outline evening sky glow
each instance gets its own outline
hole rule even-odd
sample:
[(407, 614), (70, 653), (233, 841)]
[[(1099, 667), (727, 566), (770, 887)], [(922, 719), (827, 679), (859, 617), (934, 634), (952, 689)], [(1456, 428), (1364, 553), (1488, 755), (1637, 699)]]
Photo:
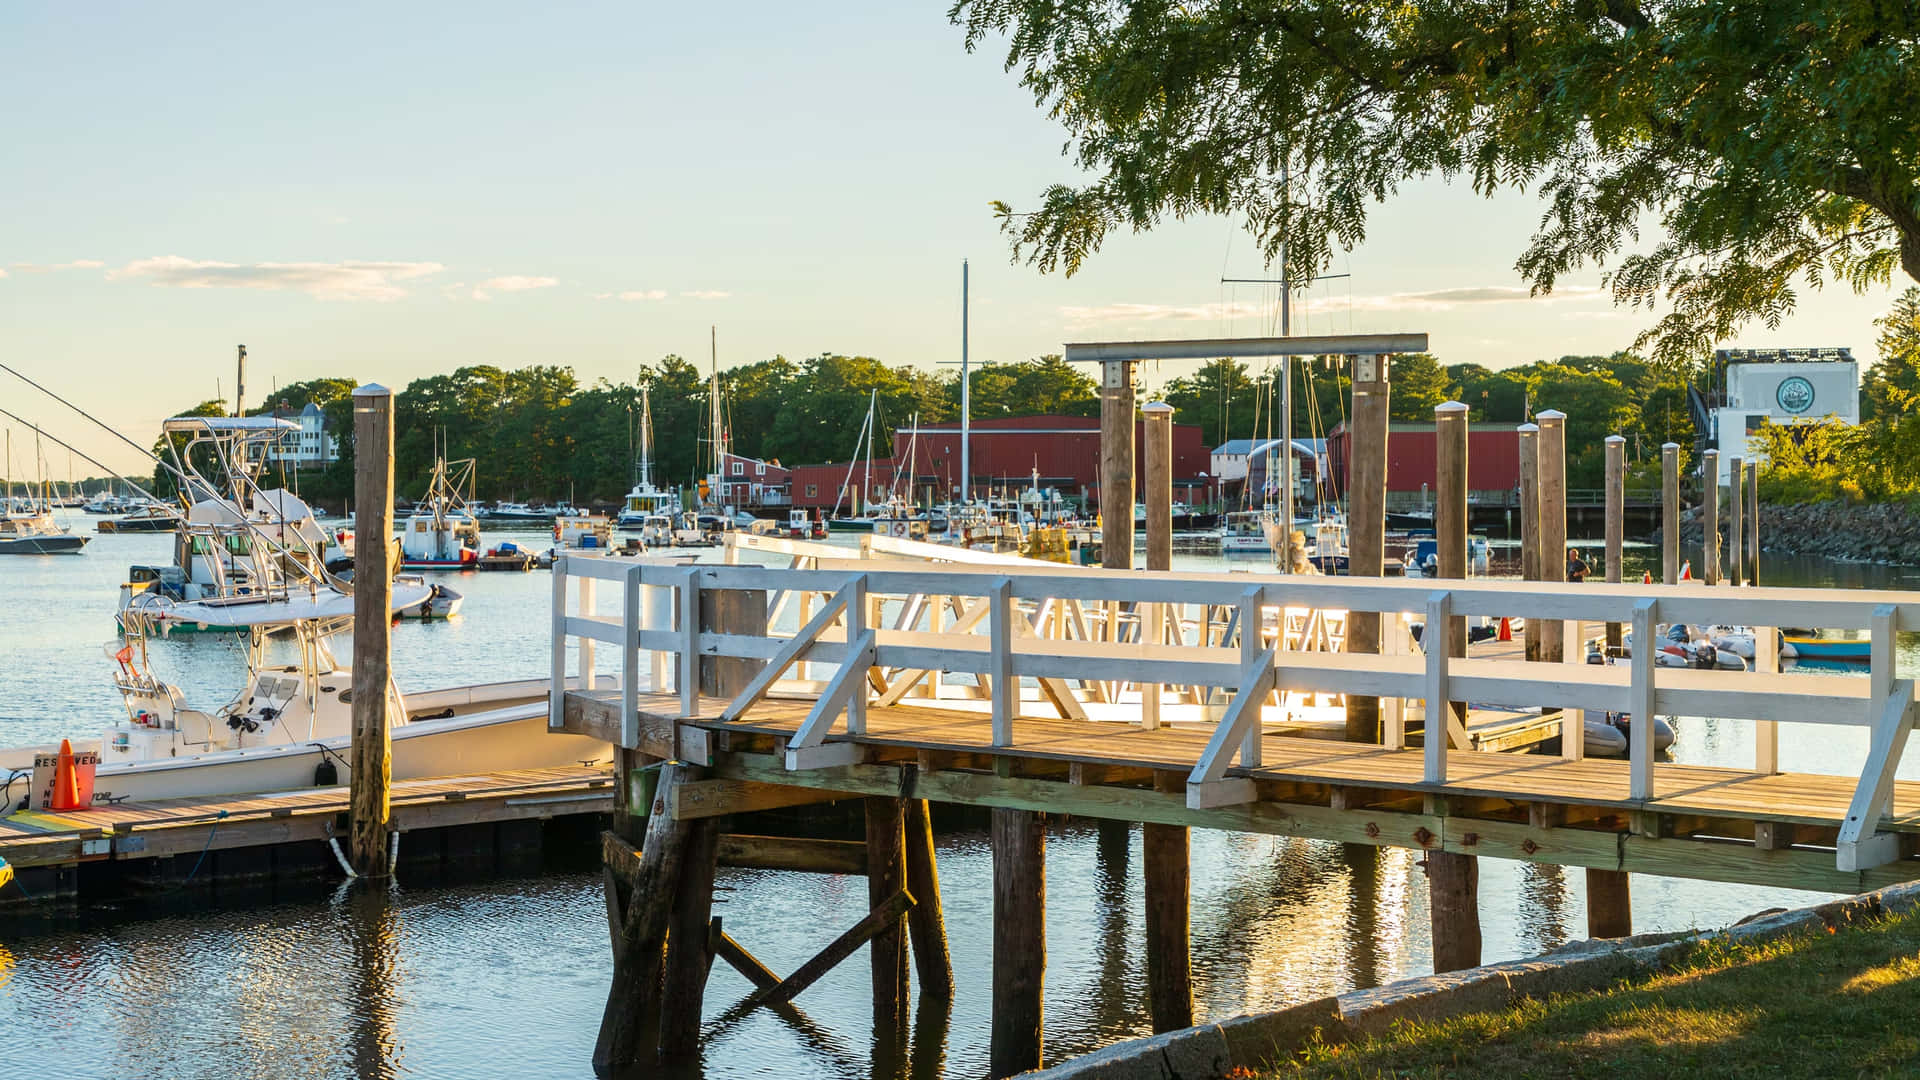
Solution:
[[(1149, 235), (1117, 237), (1073, 280), (1011, 264), (988, 200), (1030, 204), (1046, 183), (1074, 179), (1062, 133), (1002, 68), (997, 45), (970, 56), (940, 4), (858, 1), (833, 5), (495, 4), (410, 9), (368, 4), (232, 9), (212, 6), (13, 4), (0, 13), (0, 89), (10, 104), (0, 179), (11, 209), (0, 229), (0, 314), (9, 362), (147, 443), (162, 415), (232, 389), (233, 345), (249, 345), (251, 399), (296, 379), (343, 374), (392, 386), (467, 364), (570, 364), (583, 381), (630, 378), (636, 365), (676, 351), (705, 364), (709, 325), (717, 325), (721, 366), (832, 351), (924, 365), (959, 359), (959, 261), (972, 259), (972, 355), (976, 361), (1026, 359), (1073, 340), (1273, 333), (1272, 290), (1219, 285), (1220, 277), (1269, 277), (1245, 231), (1226, 219), (1170, 222)], [(1533, 300), (1513, 266), (1541, 209), (1522, 194), (1488, 200), (1433, 179), (1372, 210), (1368, 239), (1300, 304), (1295, 333), (1424, 329), (1441, 361), (1505, 365), (1626, 347), (1652, 315), (1612, 308), (1591, 273)], [(1858, 297), (1843, 289), (1804, 294), (1801, 311), (1776, 330), (1751, 327), (1738, 345), (1847, 345), (1868, 358), (1888, 289)], [(132, 453), (9, 379), (0, 402), (121, 468), (143, 471)], [(1142, 372), (1149, 387), (1195, 366), (1169, 363)]]

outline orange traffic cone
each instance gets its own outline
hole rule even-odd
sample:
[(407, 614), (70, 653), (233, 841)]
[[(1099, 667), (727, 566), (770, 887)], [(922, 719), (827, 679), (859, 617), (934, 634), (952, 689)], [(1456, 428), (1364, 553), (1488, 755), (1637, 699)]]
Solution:
[(1679, 577), (1679, 581), (1689, 581), (1693, 579), (1690, 560), (1684, 562)]
[(63, 738), (57, 762), (53, 789), (49, 809), (55, 811), (80, 809), (78, 776), (75, 768), (73, 752), (69, 740)]
[(1498, 636), (1498, 640), (1502, 642), (1511, 642), (1513, 638), (1510, 619), (1503, 616), (1500, 621)]

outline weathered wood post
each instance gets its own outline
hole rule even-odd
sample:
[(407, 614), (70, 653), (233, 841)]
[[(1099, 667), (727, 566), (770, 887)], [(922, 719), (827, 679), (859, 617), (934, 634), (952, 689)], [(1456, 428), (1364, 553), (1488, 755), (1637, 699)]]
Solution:
[[(1594, 938), (1624, 937), (1632, 934), (1629, 875), (1624, 871), (1588, 868), (1586, 872), (1588, 932)], [(1625, 439), (1618, 434), (1607, 437), (1605, 448), (1606, 502), (1606, 582), (1621, 583), (1624, 518)], [(1617, 647), (1621, 642), (1621, 623), (1611, 621), (1606, 624), (1607, 645)], [(1635, 643), (1636, 648), (1650, 647)]]
[[(1541, 581), (1541, 531), (1539, 487), (1539, 425), (1527, 422), (1518, 428), (1519, 495), (1522, 518), (1521, 539), (1521, 569), (1523, 581)], [(1539, 661), (1542, 638), (1541, 620), (1527, 612), (1524, 628), (1524, 654), (1527, 661)]]
[(1041, 1066), (1043, 1013), (1042, 1002), (1045, 962), (1045, 920), (1044, 815), (1033, 811), (997, 808), (991, 810), (991, 839), (993, 870), (993, 981), (989, 1076), (996, 1080)]
[[(1605, 582), (1616, 584), (1622, 582), (1623, 536), (1624, 530), (1625, 438), (1617, 434), (1606, 437), (1605, 444)], [(1605, 627), (1606, 645), (1617, 648), (1621, 643), (1621, 623), (1609, 620)]]
[[(1127, 360), (1102, 360), (1100, 469), (1101, 561), (1105, 569), (1131, 570), (1133, 566), (1133, 535), (1135, 402), (1133, 380), (1133, 361)], [(1114, 843), (1122, 843), (1129, 826), (1125, 821), (1102, 819), (1099, 824), (1102, 851), (1109, 850)], [(1108, 604), (1106, 619), (1107, 640), (1119, 639), (1118, 607)]]
[[(624, 885), (628, 903), (618, 912), (619, 926), (615, 937), (613, 973), (593, 1056), (593, 1066), (598, 1074), (617, 1073), (654, 1061), (659, 1045), (658, 1029), (662, 1026), (665, 949), (686, 856), (695, 834), (690, 822), (676, 821), (669, 811), (674, 791), (687, 773), (687, 767), (671, 761), (663, 764), (649, 815), (643, 848), (637, 853), (613, 832), (602, 833), (604, 856)], [(707, 936), (703, 928), (697, 935), (703, 955)]]
[(1748, 573), (1746, 579), (1749, 585), (1759, 586), (1760, 536), (1760, 506), (1758, 485), (1759, 462), (1749, 462), (1747, 466), (1747, 492), (1749, 511), (1747, 518)]
[[(1349, 575), (1353, 577), (1380, 577), (1384, 570), (1385, 499), (1390, 388), (1388, 355), (1353, 355), (1352, 360), (1352, 437), (1349, 444)], [(1350, 694), (1347, 699), (1346, 740), (1352, 742), (1378, 742), (1380, 738), (1378, 698)], [(1371, 655), (1380, 651), (1380, 613), (1355, 611), (1349, 613), (1346, 651)]]
[[(907, 1031), (909, 994), (905, 914), (873, 937), (869, 944), (872, 975), (872, 1000), (876, 1046), (893, 1053), (904, 1049)], [(877, 908), (908, 885), (905, 845), (905, 799), (875, 796), (864, 799), (867, 850), (869, 909)]]
[(1728, 544), (1728, 582), (1737, 588), (1744, 584), (1745, 544), (1744, 532), (1745, 472), (1743, 460), (1737, 456), (1731, 458), (1729, 463), (1730, 481), (1727, 502), (1729, 517)]
[(913, 958), (923, 998), (951, 999), (954, 986), (951, 958), (945, 926), (938, 871), (928, 804), (925, 799), (910, 799), (906, 801), (904, 829), (907, 889), (916, 900), (908, 915)]
[[(1541, 508), (1540, 549), (1540, 579), (1547, 582), (1565, 582), (1567, 556), (1565, 414), (1557, 410), (1546, 410), (1535, 415), (1539, 426), (1539, 487)], [(1543, 623), (1539, 660), (1546, 662), (1563, 662), (1565, 633), (1559, 622)]]
[(1708, 585), (1717, 585), (1720, 580), (1719, 487), (1719, 454), (1717, 450), (1710, 449), (1704, 452), (1701, 471), (1702, 483), (1703, 562), (1701, 579)]
[[(1477, 905), (1477, 856), (1430, 850), (1426, 856), (1430, 890), (1430, 923), (1435, 972), (1442, 972), (1478, 966), (1481, 961), (1481, 935)], [(1468, 536), (1467, 470), (1468, 462), (1468, 406), (1451, 400), (1434, 408), (1436, 431), (1435, 457), (1436, 473), (1434, 518), (1438, 578), (1459, 579), (1466, 577)], [(1449, 617), (1442, 626), (1427, 626), (1423, 634), (1424, 649), (1445, 649), (1450, 657), (1466, 656), (1464, 617)], [(1423, 736), (1424, 740), (1449, 739), (1448, 713), (1465, 721), (1465, 703), (1428, 701)]]
[(1681, 563), (1680, 543), (1679, 445), (1671, 442), (1662, 444), (1662, 582), (1669, 585), (1678, 583)]
[[(1190, 944), (1190, 836), (1187, 827), (1148, 823), (1142, 825), (1148, 989), (1148, 1001), (1153, 1028), (1157, 1033), (1192, 1027)], [(1145, 405), (1145, 492), (1148, 571), (1162, 571), (1171, 569), (1172, 406), (1158, 401)], [(1164, 605), (1156, 605), (1152, 625), (1159, 628)], [(1148, 683), (1142, 691), (1157, 697), (1162, 688)], [(1177, 776), (1169, 790), (1185, 792)], [(1156, 774), (1156, 788), (1163, 787), (1161, 774)]]
[(355, 431), (355, 529), (361, 540), (356, 549), (356, 571), (354, 576), (353, 683), (350, 795), (350, 862), (358, 876), (381, 879), (388, 875), (391, 765), (390, 710), (390, 638), (391, 634), (394, 440), (391, 390), (371, 382), (352, 391)]

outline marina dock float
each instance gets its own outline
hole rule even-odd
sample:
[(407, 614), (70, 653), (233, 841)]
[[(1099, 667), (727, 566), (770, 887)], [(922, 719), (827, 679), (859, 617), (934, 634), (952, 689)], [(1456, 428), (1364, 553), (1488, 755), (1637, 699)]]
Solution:
[[(27, 810), (0, 819), (0, 857), (20, 871), (20, 887), (0, 895), (0, 906), (72, 890), (41, 871), (58, 871), (90, 863), (148, 860), (246, 848), (270, 848), (345, 837), (351, 792), (345, 785), (260, 794), (200, 797), (100, 805), (81, 811), (55, 813)], [(393, 827), (402, 833), (610, 812), (614, 804), (612, 770), (603, 765), (514, 771), (394, 782), (391, 801)], [(338, 875), (328, 856), (322, 868)]]

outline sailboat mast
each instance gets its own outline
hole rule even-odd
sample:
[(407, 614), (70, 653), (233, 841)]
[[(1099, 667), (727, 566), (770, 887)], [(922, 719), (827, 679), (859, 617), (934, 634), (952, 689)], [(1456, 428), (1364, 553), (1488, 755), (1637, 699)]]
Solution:
[(649, 389), (642, 385), (642, 409), (640, 439), (640, 483), (644, 490), (651, 491), (651, 467), (652, 439)]
[(234, 416), (244, 416), (245, 378), (245, 371), (247, 352), (245, 344), (237, 345), (236, 394)]
[(870, 498), (872, 490), (871, 476), (874, 444), (875, 440), (875, 405), (877, 401), (877, 389), (870, 391), (870, 404), (867, 420), (868, 433), (867, 442), (867, 454), (862, 496), (863, 505)]
[(970, 501), (970, 391), (968, 334), (969, 330), (969, 277), (968, 262), (963, 259), (962, 301), (961, 416), (961, 485), (962, 489), (961, 500), (963, 504)]
[(724, 471), (721, 414), (717, 373), (717, 328), (710, 326), (710, 439), (713, 448), (714, 462), (712, 493), (715, 503), (719, 505), (721, 486), (724, 482)]

